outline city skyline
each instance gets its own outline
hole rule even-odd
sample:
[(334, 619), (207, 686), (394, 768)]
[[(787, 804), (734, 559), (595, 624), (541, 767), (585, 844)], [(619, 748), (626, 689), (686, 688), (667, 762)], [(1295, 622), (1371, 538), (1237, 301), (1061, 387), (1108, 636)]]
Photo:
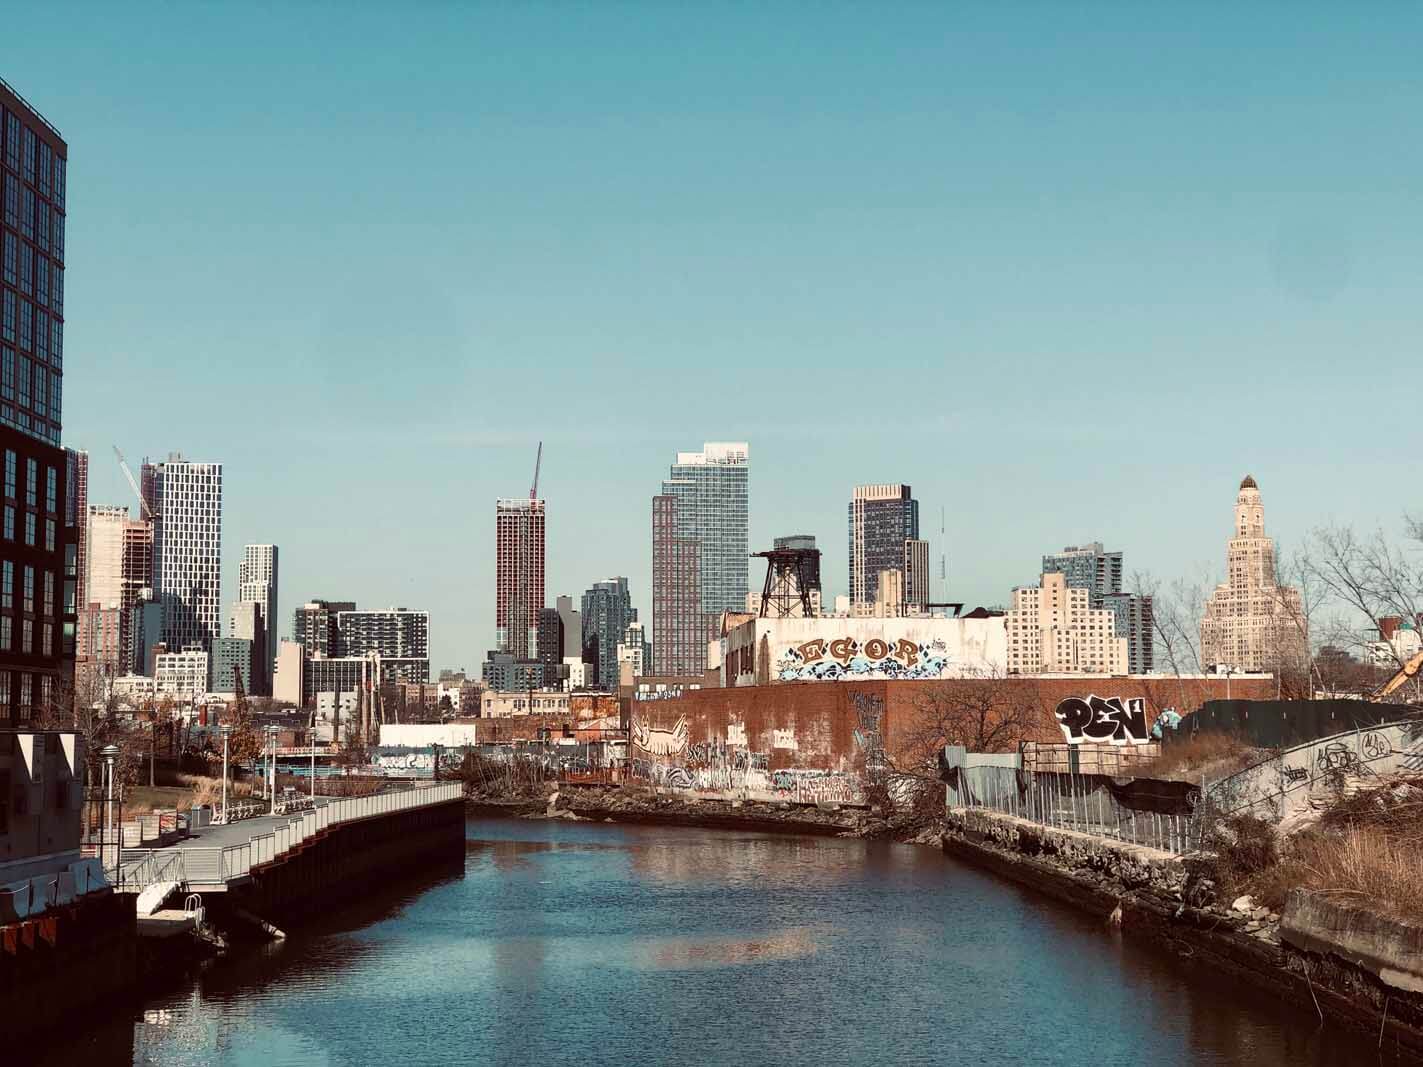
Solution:
[[(1118, 13), (1111, 32), (1065, 13), (919, 12), (868, 25), (847, 12), (816, 21), (817, 48), (781, 57), (773, 43), (806, 28), (780, 7), (708, 26), (699, 56), (674, 65), (653, 46), (691, 16), (651, 11), (639, 26), (587, 18), (573, 31), (540, 11), (453, 12), (416, 26), (353, 11), (350, 32), (314, 57), (298, 46), (323, 27), (318, 11), (273, 11), (252, 84), (252, 28), (235, 12), (208, 9), (119, 50), (123, 15), (95, 6), (78, 22), (35, 8), (7, 24), (29, 41), (3, 73), (83, 154), (68, 189), (87, 217), (67, 249), (65, 445), (91, 452), (90, 500), (115, 504), (131, 498), (108, 446), (160, 457), (173, 449), (226, 462), (225, 586), (244, 543), (280, 542), (287, 604), (329, 594), (429, 608), (437, 663), (475, 670), (493, 631), (493, 559), (467, 550), (493, 499), (526, 482), (527, 453), (545, 441), (544, 495), (563, 518), (549, 530), (547, 592), (576, 594), (601, 574), (627, 574), (641, 618), (651, 618), (645, 499), (664, 455), (694, 439), (748, 439), (758, 452), (748, 540), (759, 550), (785, 529), (807, 529), (824, 545), (827, 594), (847, 590), (840, 534), (847, 488), (890, 479), (914, 485), (932, 558), (950, 557), (948, 599), (1001, 604), (1044, 546), (1109, 534), (1139, 568), (1167, 580), (1200, 567), (1220, 577), (1218, 489), (1251, 471), (1271, 488), (1271, 526), (1285, 557), (1312, 527), (1335, 519), (1397, 531), (1410, 450), (1371, 449), (1374, 426), (1411, 426), (1405, 396), (1337, 372), (1343, 353), (1392, 352), (1423, 325), (1404, 274), (1417, 224), (1406, 184), (1361, 177), (1412, 172), (1423, 150), (1393, 135), (1411, 119), (1407, 99), (1382, 91), (1393, 71), (1412, 69), (1406, 24), (1385, 39), (1345, 11), (1282, 36), (1266, 13), (1207, 14), (1184, 36), (1142, 13)], [(263, 116), (275, 112), (329, 116), (282, 182), (270, 180), (260, 147), (286, 136)], [(555, 419), (616, 379), (637, 419), (612, 433)], [(541, 407), (492, 405), (477, 421), (430, 404), (435, 397), (519, 393), (533, 375)], [(424, 523), (362, 507), (363, 537), (350, 538), (351, 502), (398, 496), (434, 502)], [(775, 366), (799, 367), (795, 409), (770, 411), (751, 402)], [(531, 40), (562, 76), (532, 88), (500, 54), (526, 55)], [(1068, 45), (1066, 67), (1039, 67), (1019, 45), (1045, 35)], [(1331, 86), (1260, 77), (1263, 62), (1301, 73), (1329, 65)], [(1273, 393), (1242, 440), (1231, 397)], [(414, 329), (397, 332), (376, 308), (391, 298), (413, 309)], [(362, 42), (363, 35), (428, 58), (418, 71)], [(237, 414), (260, 407), (283, 434), (252, 435)], [(132, 415), (138, 381), (164, 414), (150, 425)], [(173, 84), (202, 84), (201, 106), (173, 107)], [(1336, 432), (1298, 437), (1303, 412), (1329, 418)], [(434, 144), (446, 154), (440, 168), (401, 167)], [(926, 386), (864, 393), (870, 366), (881, 380)], [(376, 99), (364, 83), (371, 68), (397, 75)], [(1168, 510), (1131, 502), (1169, 485)], [(584, 180), (564, 178), (569, 152), (583, 158)], [(384, 205), (377, 241), (366, 237), (374, 204)], [(394, 382), (377, 374), (395, 352), (402, 366)], [(187, 47), (190, 32), (231, 46)], [(467, 40), (491, 42), (468, 63)], [(237, 309), (261, 305), (263, 327)]]

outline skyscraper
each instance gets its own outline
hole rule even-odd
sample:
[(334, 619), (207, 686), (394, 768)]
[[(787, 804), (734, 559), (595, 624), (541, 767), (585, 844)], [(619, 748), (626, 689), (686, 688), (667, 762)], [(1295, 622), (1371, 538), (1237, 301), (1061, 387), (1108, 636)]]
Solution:
[(337, 631), (337, 620), (340, 612), (357, 610), (355, 602), (332, 602), (321, 600), (314, 600), (295, 610), (293, 624), (293, 639), (302, 644), (306, 656), (330, 657), (339, 655), (339, 639)]
[(626, 577), (613, 577), (603, 581), (597, 582), (583, 594), (581, 605), (583, 632), (583, 644), (585, 651), (592, 650), (591, 660), (595, 666), (595, 677), (589, 681), (598, 688), (616, 690), (618, 683), (618, 646), (630, 623), (636, 621), (637, 613), (632, 605)]
[(749, 455), (748, 443), (706, 443), (702, 452), (679, 452), (659, 495), (653, 497), (653, 651), (659, 674), (694, 675), (705, 671), (707, 644), (714, 636), (717, 621), (722, 611), (744, 611), (748, 586)]
[(541, 499), (505, 498), (496, 501), (496, 648), (519, 659), (533, 659), (537, 649), (537, 634), (540, 610), (544, 607), (545, 585), (545, 502)]
[(222, 464), (189, 462), (176, 453), (156, 466), (155, 583), (163, 614), (163, 640), (169, 649), (177, 651), (195, 645), (208, 650), (213, 639), (221, 634)]
[(65, 520), (69, 513), (68, 458), (60, 447), (63, 358), (67, 145), (56, 130), (7, 84), (0, 80), (0, 176), (3, 180), (3, 218), (0, 223), (4, 275), (0, 275), (0, 450), (3, 454), (3, 530), (0, 534), (0, 727), (26, 725), (38, 708), (52, 703), (59, 681), (70, 672), (77, 615), (77, 541)]
[[(880, 571), (886, 570), (905, 571), (906, 542), (919, 539), (918, 502), (913, 498), (910, 486), (898, 483), (855, 486), (848, 509), (849, 523), (849, 577), (852, 612), (868, 615), (876, 601)], [(925, 599), (927, 603), (927, 548), (926, 544), (925, 577)]]
[[(277, 647), (278, 617), (278, 547), (270, 544), (246, 545), (238, 574), (238, 600), (261, 604), (263, 613), (264, 644), (258, 650), (259, 654), (268, 654)], [(255, 673), (261, 677), (271, 671), (259, 669)]]
[[(249, 695), (271, 696), (272, 655), (267, 646), (266, 606), (256, 600), (241, 600), (232, 606), (228, 630), (230, 639), (245, 642), (247, 646), (248, 669), (243, 672), (244, 688)], [(211, 689), (216, 692), (230, 692), (230, 675), (218, 673), (215, 666)], [(215, 664), (221, 664), (234, 646), (230, 645), (227, 654), (215, 649), (212, 661)]]
[(926, 540), (916, 539), (907, 539), (904, 543), (903, 571), (904, 575), (904, 600), (906, 611), (925, 611), (930, 601), (930, 591), (931, 573), (929, 559), (929, 545)]
[(1261, 494), (1254, 478), (1248, 475), (1240, 484), (1234, 515), (1234, 535), (1227, 544), (1227, 581), (1217, 587), (1208, 602), (1200, 625), (1201, 659), (1204, 667), (1223, 666), (1244, 671), (1274, 670), (1303, 663), (1308, 653), (1308, 635), (1299, 590), (1278, 584), (1274, 540), (1265, 535)]

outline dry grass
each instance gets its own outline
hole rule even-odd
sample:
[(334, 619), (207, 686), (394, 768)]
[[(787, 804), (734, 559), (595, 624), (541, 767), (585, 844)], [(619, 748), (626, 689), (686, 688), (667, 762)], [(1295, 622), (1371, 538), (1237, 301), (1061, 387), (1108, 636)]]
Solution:
[(1141, 777), (1198, 782), (1204, 777), (1214, 780), (1229, 776), (1268, 757), (1270, 751), (1254, 747), (1235, 734), (1202, 732), (1184, 739), (1163, 744), (1160, 756), (1132, 772)]
[(1316, 827), (1292, 836), (1281, 844), (1278, 861), (1243, 877), (1239, 887), (1273, 910), (1281, 910), (1290, 890), (1299, 887), (1325, 894), (1341, 904), (1354, 904), (1404, 920), (1423, 921), (1423, 796), (1423, 777), (1402, 778), (1341, 799), (1322, 815)]

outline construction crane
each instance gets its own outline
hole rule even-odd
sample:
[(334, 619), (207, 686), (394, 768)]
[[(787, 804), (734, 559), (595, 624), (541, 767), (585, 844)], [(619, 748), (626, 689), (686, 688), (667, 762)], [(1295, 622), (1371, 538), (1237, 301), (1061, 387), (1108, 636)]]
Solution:
[(134, 478), (123, 454), (117, 445), (113, 445), (113, 450), (120, 464), (122, 471), (140, 503), (140, 517), (151, 521), (157, 518), (144, 496), (139, 485)]
[(1421, 650), (1404, 663), (1393, 676), (1372, 694), (1372, 699), (1377, 700), (1391, 695), (1399, 689), (1411, 679), (1417, 676), (1423, 668), (1423, 650)]
[(529, 497), (530, 501), (537, 500), (537, 489), (541, 464), (542, 442), (539, 440), (536, 458), (536, 464), (533, 481)]

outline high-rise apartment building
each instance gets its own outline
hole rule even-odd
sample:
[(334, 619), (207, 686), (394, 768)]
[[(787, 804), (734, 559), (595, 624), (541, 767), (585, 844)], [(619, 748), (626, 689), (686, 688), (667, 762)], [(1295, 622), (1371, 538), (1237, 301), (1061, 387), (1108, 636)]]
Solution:
[(208, 650), (213, 639), (221, 635), (221, 606), (222, 464), (190, 462), (175, 453), (157, 466), (155, 476), (157, 503), (155, 510), (155, 583), (163, 613), (163, 642), (171, 649), (185, 649), (193, 645)]
[(1130, 673), (1149, 673), (1155, 664), (1152, 598), (1123, 592), (1123, 555), (1122, 551), (1106, 552), (1101, 542), (1091, 542), (1080, 546), (1068, 546), (1058, 553), (1045, 554), (1042, 558), (1042, 573), (1061, 573), (1070, 587), (1088, 590), (1091, 608), (1112, 610), (1114, 616), (1117, 636), (1128, 638)]
[(1008, 648), (1007, 667), (1009, 674), (1068, 673), (1127, 674), (1129, 660), (1127, 638), (1117, 636), (1113, 611), (1092, 608), (1089, 590), (1070, 586), (1061, 572), (1043, 573), (1038, 586), (1020, 587), (1013, 591), (1013, 605), (1005, 615)]
[(616, 690), (618, 683), (618, 646), (630, 623), (636, 621), (637, 613), (632, 604), (626, 577), (614, 577), (596, 583), (583, 594), (582, 603), (583, 646), (589, 660), (594, 666), (594, 677), (590, 680), (592, 685), (603, 689)]
[(1041, 573), (1057, 572), (1063, 574), (1070, 587), (1088, 589), (1093, 607), (1101, 607), (1102, 598), (1122, 592), (1123, 552), (1106, 552), (1101, 541), (1079, 546), (1068, 546), (1059, 553), (1045, 554), (1042, 558)]
[(1208, 602), (1200, 625), (1201, 659), (1206, 667), (1224, 667), (1239, 671), (1277, 670), (1304, 663), (1308, 655), (1308, 633), (1299, 590), (1278, 584), (1274, 540), (1265, 535), (1262, 497), (1256, 481), (1249, 475), (1240, 483), (1234, 514), (1234, 535), (1227, 544), (1227, 581), (1217, 587)]
[[(245, 692), (250, 695), (271, 696), (272, 655), (267, 644), (266, 606), (256, 601), (242, 600), (232, 606), (229, 619), (228, 633), (230, 638), (247, 642), (251, 669), (243, 674)], [(225, 692), (231, 690), (213, 685), (214, 691)], [(214, 663), (218, 663), (221, 657), (214, 652)]]
[[(898, 483), (855, 486), (848, 509), (850, 598), (853, 613), (870, 614), (877, 600), (880, 573), (891, 570), (904, 573), (906, 565), (906, 542), (919, 540), (919, 509), (910, 486)], [(927, 544), (925, 544), (925, 599), (927, 604)]]
[(539, 612), (544, 607), (545, 585), (545, 502), (541, 499), (511, 499), (496, 500), (496, 646), (499, 651), (506, 652), (518, 659), (532, 658), (536, 652)]
[(3, 527), (0, 531), (0, 727), (26, 725), (37, 708), (51, 704), (72, 667), (77, 620), (78, 550), (74, 529), (65, 521), (69, 514), (68, 457), (60, 446), (63, 361), (67, 145), (56, 130), (8, 84), (0, 79), (0, 183), (3, 187), (0, 241), (0, 460), (3, 464)]
[(79, 618), (80, 660), (85, 659), (82, 649), (95, 647), (95, 640), (82, 632), (84, 627), (100, 617), (88, 610), (92, 605), (104, 611), (118, 611), (121, 674), (138, 670), (134, 649), (135, 611), (144, 590), (152, 588), (153, 542), (152, 523), (133, 519), (125, 506), (94, 505), (89, 508), (86, 522), (84, 552), (86, 571), (83, 583), (89, 598)]
[(315, 600), (305, 604), (294, 612), (293, 629), (293, 639), (302, 644), (307, 656), (329, 657), (338, 655), (337, 616), (344, 611), (356, 611), (356, 602), (340, 602)]
[(68, 539), (77, 545), (76, 606), (81, 607), (86, 604), (86, 537), (88, 510), (88, 452), (65, 448), (67, 470), (66, 485), (68, 489), (65, 514), (65, 526), (74, 531)]
[(653, 629), (657, 674), (700, 675), (705, 669), (708, 642), (716, 637), (716, 623), (722, 611), (744, 611), (748, 589), (749, 499), (749, 446), (746, 442), (720, 443), (707, 442), (701, 452), (679, 452), (659, 495), (653, 497)]
[(412, 611), (402, 607), (384, 610), (342, 611), (337, 617), (338, 656), (349, 658), (361, 657), (371, 653), (378, 653), (382, 662), (381, 681), (427, 682), (429, 678), (429, 613), (422, 611)]
[(903, 572), (904, 609), (909, 613), (926, 611), (931, 599), (931, 576), (928, 541), (919, 539), (907, 539), (904, 543)]
[(278, 549), (275, 544), (245, 545), (238, 575), (238, 601), (243, 602), (254, 602), (262, 605), (264, 636), (264, 645), (258, 654), (269, 652), (277, 647), (278, 627)]
[(636, 621), (629, 623), (617, 646), (617, 657), (619, 668), (618, 684), (622, 683), (622, 669), (625, 665), (633, 679), (646, 675), (650, 667), (651, 652), (643, 623)]

